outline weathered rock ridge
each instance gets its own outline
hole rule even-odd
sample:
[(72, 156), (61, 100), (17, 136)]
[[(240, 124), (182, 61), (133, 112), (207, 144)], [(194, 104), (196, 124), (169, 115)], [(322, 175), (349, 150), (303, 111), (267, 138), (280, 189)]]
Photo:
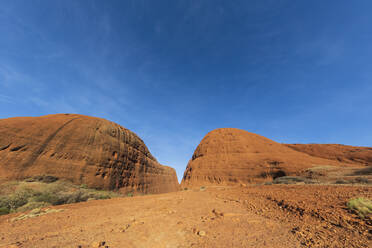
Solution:
[(185, 170), (182, 182), (182, 186), (192, 185), (193, 186), (209, 184), (224, 184), (247, 183), (253, 183), (267, 181), (277, 177), (288, 175), (301, 175), (309, 168), (317, 166), (322, 166), (329, 165), (346, 167), (354, 165), (351, 163), (343, 162), (314, 156), (301, 152), (295, 150), (285, 145), (278, 143), (259, 135), (242, 130), (233, 128), (220, 128), (212, 131), (206, 135), (196, 149)]
[(315, 157), (318, 157), (343, 162), (359, 164), (363, 165), (372, 166), (372, 147), (363, 147), (351, 146), (336, 144), (288, 144), (287, 146), (297, 151), (305, 153)]
[(169, 167), (160, 165), (152, 155), (142, 140), (135, 134), (119, 125), (104, 119), (74, 114), (59, 114), (39, 117), (19, 117), (0, 120), (0, 180), (22, 179), (42, 175), (49, 175), (69, 180), (77, 184), (85, 184), (90, 187), (112, 190), (116, 189), (125, 192), (158, 193), (177, 191), (179, 187), (175, 170)]

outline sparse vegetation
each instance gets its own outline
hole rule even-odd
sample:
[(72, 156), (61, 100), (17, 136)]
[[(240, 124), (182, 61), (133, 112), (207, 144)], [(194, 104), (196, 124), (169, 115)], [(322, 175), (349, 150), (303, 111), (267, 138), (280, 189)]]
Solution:
[(293, 184), (302, 183), (311, 184), (316, 183), (315, 181), (301, 177), (293, 176), (282, 176), (284, 177), (279, 177), (274, 179), (272, 183), (275, 184)]
[(319, 171), (326, 171), (330, 170), (337, 169), (337, 167), (328, 165), (323, 165), (325, 166), (317, 166), (306, 169), (309, 171), (314, 171), (312, 172)]
[(3, 215), (11, 213), (10, 212), (10, 210), (9, 209), (5, 207), (1, 207), (0, 210), (0, 215)]
[(356, 177), (353, 181), (354, 183), (359, 184), (368, 184), (371, 182), (367, 179), (369, 178), (361, 177)]
[(37, 176), (25, 179), (26, 182), (39, 182), (50, 183), (58, 181), (58, 178), (53, 176), (47, 175), (40, 175), (42, 176)]
[(350, 184), (352, 185), (357, 184), (361, 185), (359, 184), (372, 184), (372, 181), (369, 179), (365, 177), (357, 177), (353, 178), (349, 178), (348, 180), (342, 179), (337, 179), (335, 182), (335, 184)]
[(372, 175), (372, 166), (370, 166), (363, 169), (359, 170), (358, 170), (354, 172), (354, 175)]
[(55, 181), (53, 177), (45, 176), (18, 182), (11, 182), (0, 185), (0, 215), (16, 212), (22, 212), (38, 208), (43, 208), (52, 205), (57, 205), (81, 202), (89, 200), (107, 199), (120, 196), (120, 194), (114, 192), (90, 189), (85, 185), (77, 186), (65, 181)]
[(350, 182), (346, 180), (342, 179), (337, 179), (339, 180), (336, 180), (335, 184), (349, 184)]
[(29, 213), (23, 214), (19, 216), (12, 219), (12, 221), (16, 221), (25, 219), (30, 218), (32, 218), (43, 215), (50, 213), (52, 213), (64, 211), (63, 209), (51, 209), (47, 208), (47, 209), (36, 208), (32, 210)]
[(87, 189), (88, 187), (86, 184), (82, 184), (81, 183), (80, 188)]
[(347, 202), (347, 205), (348, 209), (354, 212), (360, 216), (362, 218), (364, 218), (368, 216), (372, 213), (372, 201), (368, 199), (362, 198), (361, 197), (359, 198), (352, 199)]
[(265, 171), (260, 173), (259, 176), (260, 177), (264, 178), (268, 178), (270, 177), (274, 179), (281, 177), (285, 177), (286, 175), (285, 171), (281, 170), (276, 170), (272, 171), (269, 171), (271, 172)]

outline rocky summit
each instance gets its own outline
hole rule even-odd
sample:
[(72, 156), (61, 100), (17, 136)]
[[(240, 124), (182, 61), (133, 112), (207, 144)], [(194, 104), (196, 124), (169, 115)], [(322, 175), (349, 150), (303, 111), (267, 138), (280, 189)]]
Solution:
[(124, 193), (128, 192), (157, 193), (169, 192), (178, 190), (178, 183), (175, 169), (159, 164), (151, 154), (142, 140), (133, 132), (117, 124), (104, 119), (74, 114), (58, 114), (39, 117), (19, 117), (0, 120), (0, 181), (25, 179), (31, 177), (47, 175), (71, 181), (76, 184), (85, 184), (90, 187), (113, 190), (118, 190)]
[(336, 159), (332, 159), (328, 156), (315, 156), (310, 152), (304, 152), (300, 147), (281, 144), (259, 135), (242, 130), (233, 128), (220, 128), (212, 131), (206, 135), (196, 149), (185, 170), (182, 182), (182, 186), (193, 186), (209, 184), (219, 184), (254, 183), (267, 181), (271, 181), (276, 178), (286, 176), (298, 176), (303, 175), (309, 168), (326, 166), (347, 168), (345, 167), (361, 166), (349, 160), (341, 161)]

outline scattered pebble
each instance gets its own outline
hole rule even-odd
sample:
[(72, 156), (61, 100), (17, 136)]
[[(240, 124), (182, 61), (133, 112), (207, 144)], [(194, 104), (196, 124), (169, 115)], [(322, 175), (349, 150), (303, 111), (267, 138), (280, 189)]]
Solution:
[(110, 248), (108, 247), (110, 246), (106, 245), (106, 241), (93, 241), (95, 242), (91, 243), (90, 247), (93, 248)]

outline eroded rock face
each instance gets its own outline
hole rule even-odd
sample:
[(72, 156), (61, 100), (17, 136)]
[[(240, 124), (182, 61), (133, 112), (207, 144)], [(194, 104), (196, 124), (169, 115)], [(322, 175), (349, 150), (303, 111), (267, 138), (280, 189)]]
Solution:
[(137, 135), (115, 123), (103, 119), (73, 114), (59, 114), (39, 117), (23, 117), (4, 119), (0, 119), (0, 179), (4, 180), (21, 179), (42, 175), (49, 175), (69, 180), (77, 184), (86, 184), (90, 187), (113, 190), (118, 189), (123, 192), (161, 193), (179, 190), (176, 173), (174, 169), (166, 166), (160, 165), (151, 154), (145, 144)]
[(351, 146), (336, 144), (288, 144), (287, 146), (295, 150), (317, 157), (334, 160), (341, 162), (354, 163), (363, 165), (372, 166), (372, 147), (361, 147)]
[(222, 184), (253, 183), (271, 180), (274, 178), (289, 175), (301, 175), (306, 169), (317, 166), (329, 165), (346, 166), (352, 166), (352, 165), (309, 155), (305, 153), (299, 152), (284, 145), (273, 141), (262, 136), (239, 129), (229, 128), (220, 128), (212, 131), (205, 136), (197, 148), (188, 164), (182, 180), (182, 186), (192, 185), (193, 186), (209, 184)]

